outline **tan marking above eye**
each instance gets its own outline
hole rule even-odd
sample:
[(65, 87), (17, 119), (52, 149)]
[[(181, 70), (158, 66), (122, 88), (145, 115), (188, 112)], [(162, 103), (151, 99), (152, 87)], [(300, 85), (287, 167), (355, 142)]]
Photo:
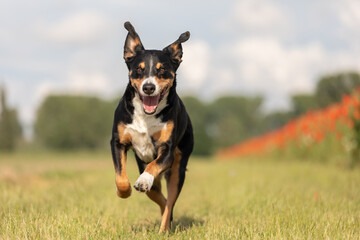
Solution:
[(145, 62), (141, 62), (138, 66), (143, 69), (145, 69)]
[(156, 69), (159, 69), (164, 66), (159, 62), (156, 64)]

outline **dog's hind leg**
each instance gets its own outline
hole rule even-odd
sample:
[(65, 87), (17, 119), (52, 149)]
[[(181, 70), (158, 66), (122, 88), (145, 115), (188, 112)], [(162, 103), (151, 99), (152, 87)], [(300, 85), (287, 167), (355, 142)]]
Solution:
[(161, 211), (161, 215), (163, 215), (165, 209), (166, 203), (166, 199), (162, 193), (161, 190), (161, 175), (156, 178), (155, 179), (152, 187), (150, 191), (146, 193), (149, 198), (159, 205)]
[(180, 164), (182, 157), (180, 150), (177, 147), (174, 153), (174, 161), (170, 169), (165, 173), (165, 177), (167, 182), (167, 186), (168, 196), (166, 203), (165, 209), (163, 213), (159, 233), (163, 232), (164, 230), (169, 231), (171, 226), (173, 208), (176, 201), (178, 197), (185, 178), (185, 169), (181, 169), (181, 164)]
[(174, 161), (171, 167), (165, 174), (165, 176), (167, 183), (168, 196), (164, 213), (163, 214), (159, 234), (165, 230), (170, 231), (171, 224), (173, 217), (173, 209), (176, 201), (180, 193), (184, 183), (185, 177), (186, 167), (190, 156), (192, 152), (194, 143), (193, 139), (192, 128), (191, 124), (189, 124), (183, 138), (174, 152)]

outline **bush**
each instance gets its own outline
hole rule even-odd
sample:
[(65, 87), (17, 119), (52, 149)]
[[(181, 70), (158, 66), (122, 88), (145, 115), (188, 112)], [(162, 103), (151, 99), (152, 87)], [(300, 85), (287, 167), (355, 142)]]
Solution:
[(11, 151), (15, 150), (16, 147), (19, 140), (21, 139), (22, 135), (22, 129), (17, 116), (17, 112), (15, 109), (11, 109), (7, 106), (6, 101), (6, 93), (4, 88), (0, 88), (0, 150)]
[(48, 96), (39, 109), (37, 115), (37, 119), (35, 125), (35, 133), (38, 140), (47, 147), (55, 149), (80, 149), (78, 148), (95, 149), (107, 146), (111, 135), (113, 112), (115, 108), (112, 103), (107, 102), (94, 97), (76, 96)]

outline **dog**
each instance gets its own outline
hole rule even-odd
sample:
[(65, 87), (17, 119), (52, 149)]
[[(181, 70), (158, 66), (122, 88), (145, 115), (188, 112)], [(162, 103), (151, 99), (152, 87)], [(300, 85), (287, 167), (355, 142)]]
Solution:
[[(180, 193), (184, 183), (187, 163), (193, 149), (194, 142), (192, 125), (183, 103), (176, 92), (176, 72), (182, 60), (182, 44), (190, 38), (190, 32), (185, 32), (173, 43), (161, 50), (145, 50), (138, 35), (130, 22), (125, 22), (124, 27), (128, 32), (125, 42), (123, 56), (129, 72), (129, 81), (124, 94), (115, 110), (111, 144), (112, 155), (115, 171), (115, 181), (117, 189), (117, 195), (121, 198), (128, 198), (132, 191), (126, 170), (127, 151), (131, 148), (134, 152), (140, 175), (134, 185), (135, 189), (140, 192), (145, 192), (149, 198), (159, 205), (162, 217), (159, 233), (166, 231), (170, 231), (174, 205)], [(161, 190), (161, 179), (164, 174), (167, 185), (167, 200)]]

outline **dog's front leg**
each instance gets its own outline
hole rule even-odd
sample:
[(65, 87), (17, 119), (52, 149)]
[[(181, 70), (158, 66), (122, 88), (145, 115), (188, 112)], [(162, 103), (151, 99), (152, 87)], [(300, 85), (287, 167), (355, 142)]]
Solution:
[(131, 187), (126, 171), (126, 147), (125, 145), (120, 143), (117, 138), (113, 138), (111, 141), (111, 148), (115, 171), (116, 176), (115, 181), (117, 188), (117, 195), (121, 198), (128, 198), (131, 194)]
[(172, 152), (170, 148), (169, 144), (165, 143), (159, 147), (158, 153), (158, 157), (154, 160), (148, 164), (144, 171), (139, 177), (135, 183), (134, 186), (135, 189), (141, 192), (149, 192), (153, 184), (155, 178), (157, 177), (163, 172), (170, 168), (171, 165), (174, 160), (174, 155), (170, 153)]

